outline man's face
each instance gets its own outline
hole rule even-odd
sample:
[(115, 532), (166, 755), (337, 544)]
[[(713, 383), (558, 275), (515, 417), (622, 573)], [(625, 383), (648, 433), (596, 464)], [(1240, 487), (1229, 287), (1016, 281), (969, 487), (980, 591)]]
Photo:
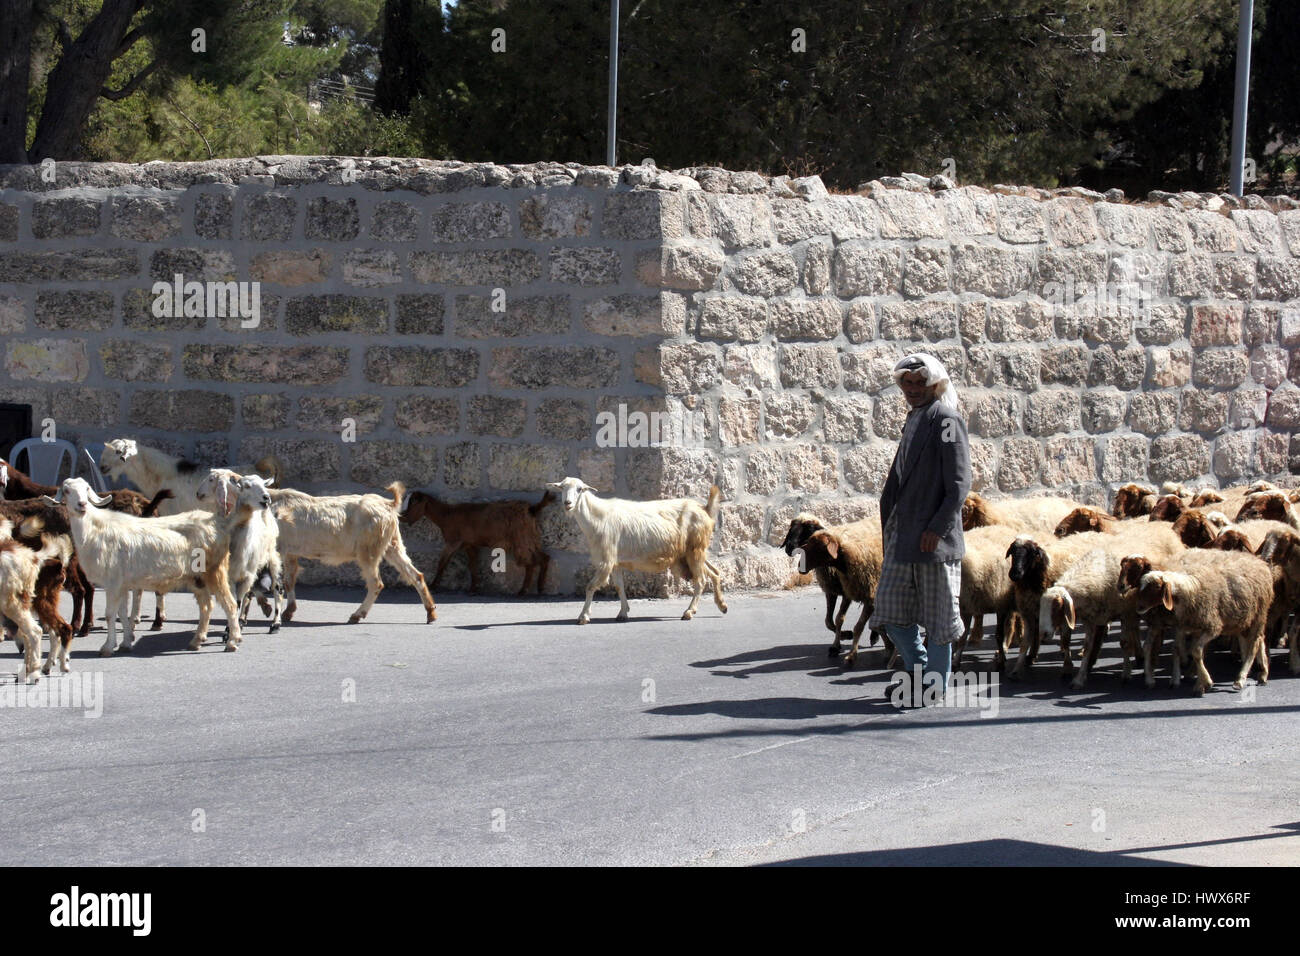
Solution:
[(923, 370), (914, 372), (905, 372), (901, 378), (900, 385), (905, 398), (911, 408), (916, 408), (926, 404), (935, 398), (937, 386), (929, 386), (925, 384), (926, 374)]

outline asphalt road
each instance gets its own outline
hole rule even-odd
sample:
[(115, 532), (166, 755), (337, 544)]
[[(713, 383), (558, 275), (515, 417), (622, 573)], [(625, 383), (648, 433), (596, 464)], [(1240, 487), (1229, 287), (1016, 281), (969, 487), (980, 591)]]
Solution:
[[(827, 658), (821, 593), (807, 587), (797, 592), (733, 594), (725, 617), (707, 600), (692, 623), (678, 619), (687, 599), (633, 600), (631, 622), (614, 623), (617, 599), (598, 599), (590, 626), (575, 626), (580, 599), (482, 600), (440, 594), (438, 622), (427, 626), (410, 592), (388, 589), (363, 625), (341, 624), (360, 601), (361, 590), (300, 591), (299, 618), (275, 636), (255, 621), (236, 655), (214, 642), (187, 652), (196, 611), (189, 595), (172, 596), (165, 631), (144, 636), (135, 653), (100, 660), (101, 629), (74, 643), (73, 674), (46, 679), (46, 688), (102, 685), (101, 716), (86, 717), (95, 707), (3, 707), (5, 858), (7, 864), (750, 864), (788, 862), (892, 864), (1294, 864), (1300, 861), (1300, 683), (1274, 651), (1272, 682), (1251, 692), (1232, 692), (1233, 661), (1226, 653), (1210, 660), (1216, 689), (1201, 700), (1180, 688), (1121, 685), (1112, 644), (1085, 692), (1072, 692), (1059, 681), (1059, 652), (1047, 648), (1029, 682), (997, 685), (996, 716), (988, 705), (901, 712), (889, 705), (877, 651), (848, 673)], [(16, 649), (0, 644), (3, 670), (18, 668)], [(974, 659), (987, 663), (988, 638)]]

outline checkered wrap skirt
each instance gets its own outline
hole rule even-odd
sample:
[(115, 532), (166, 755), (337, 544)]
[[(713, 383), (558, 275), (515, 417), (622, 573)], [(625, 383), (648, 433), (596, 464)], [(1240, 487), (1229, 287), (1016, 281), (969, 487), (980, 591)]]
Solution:
[(925, 630), (927, 638), (941, 644), (949, 644), (959, 640), (964, 629), (959, 612), (959, 600), (961, 580), (961, 561), (922, 563), (901, 563), (894, 560), (894, 544), (896, 532), (896, 517), (891, 516), (885, 535), (881, 578), (878, 585), (873, 613), (868, 624), (869, 628), (883, 630), (885, 624), (907, 626), (918, 624)]

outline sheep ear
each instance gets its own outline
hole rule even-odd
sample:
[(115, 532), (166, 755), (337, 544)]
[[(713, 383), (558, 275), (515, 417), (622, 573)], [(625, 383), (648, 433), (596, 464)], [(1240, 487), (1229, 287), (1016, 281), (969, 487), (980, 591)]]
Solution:
[(1162, 582), (1162, 605), (1168, 610), (1172, 611), (1174, 607), (1172, 589), (1169, 581)]
[(546, 482), (545, 485), (546, 488), (553, 491), (562, 491), (560, 483), (554, 482)]
[(138, 454), (138, 449), (134, 440), (124, 440), (120, 449), (121, 457), (125, 460)]
[(589, 491), (594, 493), (598, 493), (597, 489), (589, 485), (584, 482), (580, 484), (580, 489), (585, 491)]
[(828, 534), (825, 538), (825, 544), (828, 554), (833, 559), (837, 559), (839, 552), (839, 542)]
[(1073, 630), (1076, 624), (1075, 611), (1072, 601), (1065, 602), (1066, 622), (1069, 628)]
[(264, 486), (268, 488), (272, 487), (275, 483), (275, 479), (273, 475), (264, 479), (263, 482)]

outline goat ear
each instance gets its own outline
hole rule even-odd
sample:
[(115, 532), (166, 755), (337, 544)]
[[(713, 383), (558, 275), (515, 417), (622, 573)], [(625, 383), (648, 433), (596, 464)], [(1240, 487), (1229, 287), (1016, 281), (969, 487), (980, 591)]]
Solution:
[(562, 490), (561, 484), (556, 482), (546, 482), (545, 487), (550, 490), (558, 492)]
[(598, 489), (594, 488), (584, 482), (580, 484), (580, 489), (585, 491), (589, 491), (594, 493), (598, 493)]
[(112, 496), (99, 496), (89, 491), (89, 496), (92, 503), (99, 507), (104, 507), (112, 503)]
[(1172, 588), (1169, 582), (1166, 581), (1162, 583), (1162, 605), (1168, 610), (1173, 610), (1173, 599)]
[(60, 499), (46, 495), (41, 495), (40, 500), (46, 504), (57, 505), (61, 503)]
[(122, 440), (120, 451), (121, 457), (125, 460), (138, 454), (138, 450), (135, 440)]
[(1076, 625), (1075, 610), (1072, 601), (1065, 601), (1065, 618), (1068, 626), (1072, 631)]
[(270, 477), (266, 478), (263, 481), (264, 486), (268, 488), (272, 487), (275, 483), (274, 475)]

